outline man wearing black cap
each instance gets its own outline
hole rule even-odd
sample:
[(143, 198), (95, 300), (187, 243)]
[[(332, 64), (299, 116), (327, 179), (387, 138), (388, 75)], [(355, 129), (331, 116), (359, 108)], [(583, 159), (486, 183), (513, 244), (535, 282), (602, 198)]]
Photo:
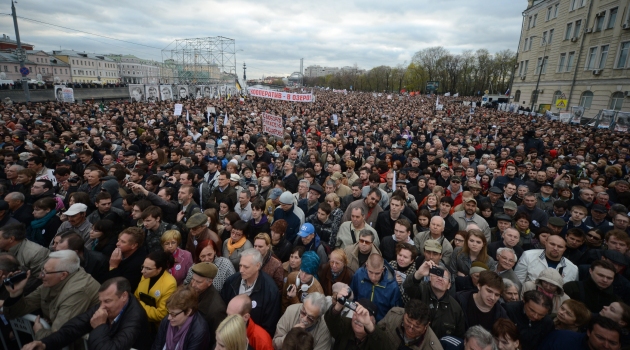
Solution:
[(220, 294), (213, 285), (213, 281), (218, 272), (218, 268), (213, 263), (205, 262), (200, 262), (191, 267), (193, 273), (190, 282), (190, 286), (197, 292), (198, 298), (198, 311), (202, 314), (208, 325), (210, 341), (210, 345), (215, 343), (215, 333), (217, 328), (220, 323), (226, 316), (226, 305)]
[(132, 150), (129, 150), (123, 154), (124, 156), (124, 163), (127, 169), (131, 170), (135, 168), (137, 160), (137, 152)]
[(488, 192), (488, 196), (486, 200), (487, 201), (492, 205), (492, 210), (495, 215), (502, 213), (503, 213), (503, 210), (504, 202), (501, 198), (503, 194), (503, 190), (500, 188), (496, 186), (492, 186), (489, 190)]
[(390, 344), (389, 340), (385, 332), (376, 326), (375, 316), (377, 308), (369, 299), (362, 299), (355, 303), (356, 308), (351, 319), (340, 314), (345, 306), (338, 300), (342, 298), (348, 299), (351, 291), (349, 288), (340, 291), (333, 298), (333, 304), (325, 314), (324, 319), (331, 335), (336, 340), (332, 350), (360, 349), (363, 350), (372, 349), (377, 350), (390, 348)]
[(215, 190), (218, 185), (219, 170), (219, 166), (220, 164), (219, 160), (215, 158), (211, 158), (208, 162), (208, 170), (206, 174), (204, 176), (204, 181), (208, 183), (210, 187), (211, 192)]
[(594, 204), (591, 210), (591, 216), (587, 217), (584, 221), (584, 225), (589, 229), (599, 229), (605, 234), (613, 228), (613, 224), (606, 219), (607, 209), (603, 205), (599, 204)]
[(318, 212), (317, 211), (319, 206), (319, 199), (321, 195), (322, 195), (324, 191), (322, 187), (315, 182), (309, 186), (309, 190), (306, 198), (302, 199), (298, 202), (298, 206), (304, 213), (305, 217), (308, 217)]
[(554, 190), (553, 185), (551, 182), (548, 181), (541, 185), (539, 193), (536, 193), (536, 197), (537, 201), (536, 206), (542, 210), (547, 211), (553, 209), (553, 205), (556, 200), (552, 195)]

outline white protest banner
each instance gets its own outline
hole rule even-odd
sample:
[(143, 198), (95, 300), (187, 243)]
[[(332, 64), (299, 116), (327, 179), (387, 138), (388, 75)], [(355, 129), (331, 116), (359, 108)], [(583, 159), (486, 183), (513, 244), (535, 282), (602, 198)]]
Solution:
[(572, 116), (573, 114), (571, 121), (572, 124), (580, 124), (582, 116), (583, 116), (585, 108), (581, 106), (574, 106), (570, 109), (572, 109)]
[(282, 117), (277, 116), (263, 112), (261, 113), (263, 128), (263, 133), (268, 133), (269, 135), (276, 136), (282, 138), (284, 130), (283, 124)]
[(614, 119), (616, 112), (615, 110), (602, 110), (598, 126), (598, 129), (609, 129)]
[(559, 113), (559, 118), (562, 123), (569, 123), (571, 119), (572, 115), (570, 112), (563, 112)]
[(630, 123), (630, 113), (628, 112), (617, 112), (616, 123), (615, 121), (614, 131), (625, 132), (627, 132), (630, 128), (629, 129)]
[(250, 95), (256, 97), (267, 98), (277, 100), (289, 101), (298, 102), (314, 102), (314, 94), (298, 94), (294, 93), (282, 92), (267, 90), (250, 88), (248, 90)]
[(73, 89), (67, 87), (63, 85), (55, 85), (54, 88), (55, 93), (55, 97), (58, 102), (63, 102), (70, 103), (74, 102), (74, 96)]
[(390, 93), (388, 96), (387, 94), (387, 99), (391, 100), (392, 99), (392, 95)]
[(338, 115), (336, 114), (334, 114), (332, 115), (333, 119), (335, 125), (338, 125)]
[(181, 116), (183, 107), (183, 104), (175, 104), (174, 115), (177, 116)]

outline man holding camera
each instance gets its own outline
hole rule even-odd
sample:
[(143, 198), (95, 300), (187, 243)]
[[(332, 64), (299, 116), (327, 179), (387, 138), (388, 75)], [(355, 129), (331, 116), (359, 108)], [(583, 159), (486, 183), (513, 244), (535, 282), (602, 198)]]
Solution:
[[(362, 350), (377, 350), (389, 348), (390, 344), (384, 331), (376, 327), (375, 313), (377, 309), (376, 305), (367, 299), (361, 299), (358, 303), (348, 302), (344, 303), (348, 297), (350, 289), (343, 289), (337, 293), (337, 299), (333, 298), (333, 304), (329, 309), (324, 316), (325, 321), (331, 336), (335, 341), (333, 350), (357, 349)], [(346, 305), (351, 308), (355, 308), (354, 313), (351, 319), (342, 315), (341, 312)]]
[[(441, 267), (431, 260), (427, 260), (422, 264), (411, 278), (407, 278), (403, 284), (405, 292), (411, 299), (417, 299), (429, 305), (434, 310), (433, 317), (430, 319), (433, 330), (439, 339), (448, 335), (462, 338), (466, 330), (465, 327), (464, 315), (461, 307), (453, 297), (448, 293), (451, 285), (449, 271)], [(426, 276), (430, 277), (430, 283), (424, 282)]]

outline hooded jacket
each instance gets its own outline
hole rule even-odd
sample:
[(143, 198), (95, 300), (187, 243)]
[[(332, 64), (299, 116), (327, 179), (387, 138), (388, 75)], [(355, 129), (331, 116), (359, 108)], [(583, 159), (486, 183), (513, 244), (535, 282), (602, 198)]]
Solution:
[(285, 233), (285, 237), (289, 242), (293, 242), (296, 238), (299, 230), (303, 222), (300, 217), (295, 211), (299, 210), (301, 213), (301, 209), (298, 208), (297, 205), (293, 204), (291, 209), (285, 212), (279, 205), (275, 210), (273, 214), (273, 220), (276, 221), (282, 219), (288, 222), (287, 229)]
[(542, 288), (542, 281), (547, 282), (552, 284), (558, 288), (552, 299), (553, 303), (553, 308), (551, 313), (557, 313), (560, 307), (565, 300), (570, 299), (570, 297), (565, 294), (563, 286), (564, 282), (562, 277), (557, 270), (551, 268), (547, 268), (541, 272), (535, 282), (529, 281), (524, 284), (521, 293), (521, 300), (525, 292), (538, 289), (539, 287)]
[(393, 307), (402, 306), (402, 299), (394, 271), (388, 263), (384, 261), (384, 269), (380, 281), (375, 286), (370, 279), (366, 267), (359, 268), (353, 277), (350, 286), (355, 296), (355, 300), (366, 298), (372, 301), (377, 307), (376, 318), (377, 322), (384, 318), (388, 311)]
[(101, 188), (105, 189), (111, 196), (112, 204), (112, 208), (116, 208), (122, 210), (123, 210), (123, 199), (120, 195), (119, 190), (120, 187), (117, 181), (113, 178), (105, 181), (101, 183)]

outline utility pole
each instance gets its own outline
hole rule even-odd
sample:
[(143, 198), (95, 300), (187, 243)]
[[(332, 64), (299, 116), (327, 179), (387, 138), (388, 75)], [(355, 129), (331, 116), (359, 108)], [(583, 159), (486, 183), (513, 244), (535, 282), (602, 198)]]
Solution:
[(27, 77), (29, 73), (29, 69), (25, 67), (26, 54), (21, 45), (17, 20), (16, 10), (14, 4), (15, 2), (12, 0), (12, 6), (11, 6), (15, 32), (16, 38), (17, 47), (16, 54), (18, 58), (20, 66), (20, 72), (22, 75), (22, 85), (24, 90), (26, 101), (30, 103), (30, 95), (28, 85), (28, 81)]
[(538, 101), (540, 93), (539, 92), (539, 85), (543, 68), (544, 67), (546, 67), (546, 57), (547, 43), (544, 39), (544, 37), (542, 41), (545, 47), (544, 50), (540, 66), (538, 68), (539, 72), (535, 90), (536, 96), (535, 100), (532, 98), (531, 108), (530, 106), (531, 111), (534, 111), (534, 105), (539, 102)]
[(243, 79), (245, 85), (246, 83), (246, 63), (243, 63)]

